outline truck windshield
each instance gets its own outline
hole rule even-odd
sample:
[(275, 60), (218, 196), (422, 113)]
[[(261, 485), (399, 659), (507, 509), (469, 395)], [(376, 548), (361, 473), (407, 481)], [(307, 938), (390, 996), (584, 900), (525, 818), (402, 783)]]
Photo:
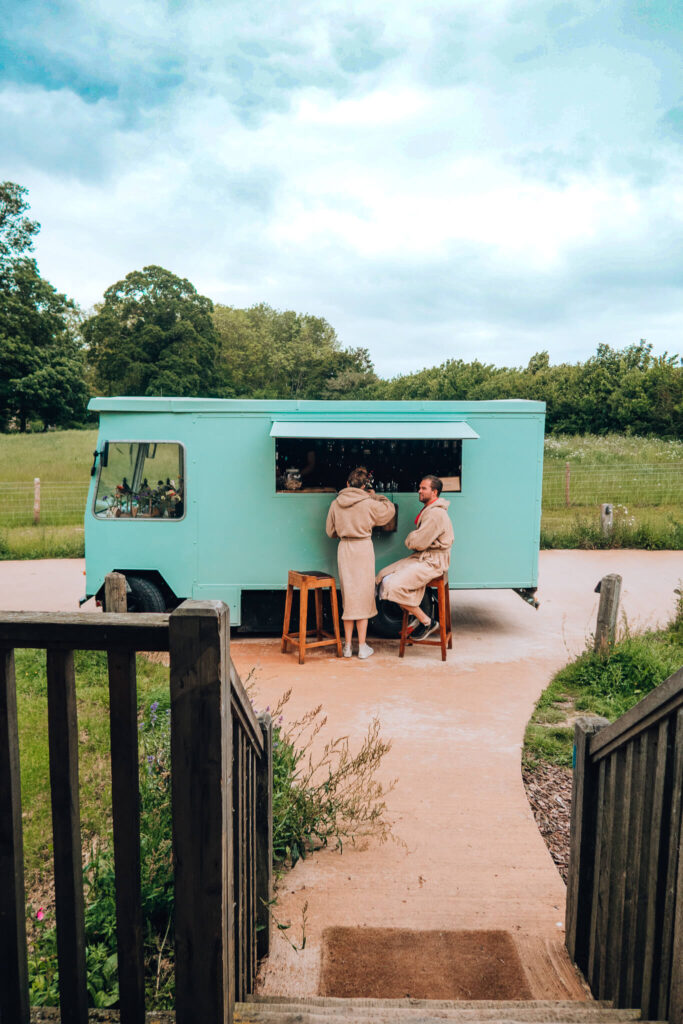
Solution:
[(144, 442), (108, 441), (107, 466), (101, 464), (94, 504), (94, 513), (97, 518), (180, 519), (184, 513), (184, 462), (182, 445), (170, 442)]

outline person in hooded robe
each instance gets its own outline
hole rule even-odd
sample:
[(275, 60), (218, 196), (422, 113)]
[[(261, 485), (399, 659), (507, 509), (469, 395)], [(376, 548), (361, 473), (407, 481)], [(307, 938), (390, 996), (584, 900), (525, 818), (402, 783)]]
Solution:
[(420, 606), (428, 582), (447, 572), (450, 562), (450, 553), (454, 538), (453, 528), (448, 512), (450, 502), (440, 497), (443, 486), (442, 481), (434, 475), (428, 475), (420, 481), (418, 496), (424, 507), (415, 520), (416, 529), (410, 532), (406, 538), (405, 545), (412, 550), (412, 554), (385, 567), (377, 576), (380, 599), (394, 602), (411, 615), (410, 630), (414, 639), (424, 639), (439, 628), (439, 622), (425, 613)]
[(395, 515), (395, 506), (389, 499), (374, 492), (369, 471), (363, 466), (354, 469), (349, 475), (346, 487), (342, 489), (332, 503), (328, 512), (325, 529), (328, 536), (339, 539), (337, 558), (342, 595), (344, 636), (343, 657), (351, 658), (354, 623), (358, 636), (358, 658), (365, 659), (373, 655), (373, 650), (366, 642), (368, 620), (377, 614), (375, 599), (375, 558), (372, 537), (372, 528), (390, 523)]

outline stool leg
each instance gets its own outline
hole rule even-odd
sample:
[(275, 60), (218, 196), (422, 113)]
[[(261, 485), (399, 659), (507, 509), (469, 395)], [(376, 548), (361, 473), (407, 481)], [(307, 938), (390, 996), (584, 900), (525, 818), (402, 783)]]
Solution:
[(447, 617), (448, 625), (448, 649), (451, 650), (453, 645), (452, 640), (452, 623), (449, 586), (447, 581), (445, 585)]
[(284, 616), (283, 632), (281, 642), (281, 652), (286, 654), (288, 647), (287, 635), (289, 632), (292, 606), (293, 590), (292, 584), (287, 586), (285, 609)]
[(445, 586), (442, 580), (438, 586), (439, 623), (440, 635), (440, 641), (442, 661), (446, 661), (447, 626), (446, 615)]
[(319, 589), (315, 589), (314, 592), (315, 606), (317, 639), (319, 640), (323, 639), (322, 624), (322, 591)]
[(337, 593), (336, 586), (331, 586), (330, 591), (333, 622), (336, 643), (337, 657), (342, 658), (342, 649), (339, 618)]
[(407, 635), (408, 615), (407, 611), (403, 611), (402, 625), (401, 629), (399, 651), (399, 657), (402, 658), (404, 657)]
[(300, 591), (299, 635), (299, 664), (304, 664), (307, 634), (308, 591), (308, 586), (303, 582)]

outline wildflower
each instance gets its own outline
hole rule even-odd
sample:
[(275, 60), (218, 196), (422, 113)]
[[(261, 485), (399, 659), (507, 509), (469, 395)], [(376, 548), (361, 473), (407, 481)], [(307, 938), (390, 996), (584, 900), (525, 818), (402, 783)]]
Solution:
[(158, 701), (154, 701), (150, 706), (150, 712), (154, 714), (157, 710), (159, 706), (159, 702)]
[(36, 919), (39, 921), (43, 920), (45, 915), (44, 912), (42, 905), (38, 910), (36, 915)]

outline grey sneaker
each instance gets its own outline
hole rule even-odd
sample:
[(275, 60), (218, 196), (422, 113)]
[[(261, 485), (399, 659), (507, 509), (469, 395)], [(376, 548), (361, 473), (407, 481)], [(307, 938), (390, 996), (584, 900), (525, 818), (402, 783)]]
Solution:
[(437, 630), (439, 629), (439, 623), (437, 619), (430, 619), (429, 623), (425, 625), (419, 623), (415, 630), (410, 634), (410, 638), (414, 640), (421, 640), (425, 639)]
[(344, 643), (343, 648), (343, 658), (352, 658), (352, 645)]
[(368, 658), (374, 654), (374, 650), (367, 643), (359, 646), (358, 655), (359, 659), (363, 660)]

